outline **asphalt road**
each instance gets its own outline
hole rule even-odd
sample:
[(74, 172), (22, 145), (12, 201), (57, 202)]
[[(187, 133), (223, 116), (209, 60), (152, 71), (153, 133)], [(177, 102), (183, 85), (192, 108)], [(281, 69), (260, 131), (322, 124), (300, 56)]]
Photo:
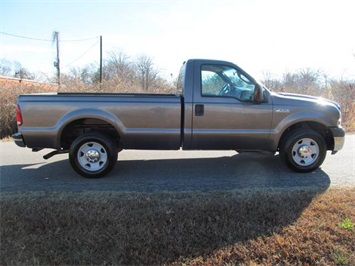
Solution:
[(145, 151), (129, 150), (121, 152), (117, 163), (113, 171), (106, 177), (99, 179), (87, 179), (80, 176), (73, 171), (69, 163), (67, 154), (55, 156), (48, 160), (41, 158), (51, 150), (43, 150), (34, 154), (30, 149), (19, 148), (13, 142), (0, 142), (1, 153), (0, 192), (21, 192), (42, 191), (46, 192), (59, 191), (111, 191), (134, 192), (150, 192), (213, 191), (268, 188), (314, 188), (325, 189), (331, 186), (355, 186), (355, 135), (347, 135), (344, 149), (335, 155), (330, 155), (329, 151), (327, 157), (321, 168), (314, 172), (305, 174), (294, 173), (281, 163), (277, 155), (273, 156), (259, 153), (248, 153), (238, 154), (232, 151)]

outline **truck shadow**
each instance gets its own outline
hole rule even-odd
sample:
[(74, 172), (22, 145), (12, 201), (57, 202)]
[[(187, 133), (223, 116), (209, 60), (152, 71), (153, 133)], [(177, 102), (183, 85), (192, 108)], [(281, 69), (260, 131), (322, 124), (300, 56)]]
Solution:
[(328, 188), (330, 184), (330, 180), (327, 174), (320, 169), (311, 173), (300, 174), (291, 171), (281, 163), (278, 157), (259, 153), (245, 153), (241, 154), (237, 154), (231, 157), (209, 158), (155, 160), (139, 161), (118, 161), (116, 168), (108, 178), (117, 178), (120, 182), (121, 190), (129, 189), (126, 184), (130, 186), (134, 182), (136, 191), (146, 191), (150, 192), (157, 191), (211, 191), (228, 190), (252, 188), (284, 188), (301, 187)]
[(102, 179), (89, 179), (81, 177), (72, 170), (68, 160), (49, 162), (44, 161), (30, 165), (13, 165), (1, 167), (2, 182), (0, 184), (2, 191), (111, 191), (134, 192), (168, 192), (201, 191), (201, 192), (246, 189), (271, 188), (295, 188), (304, 187), (326, 189), (331, 185), (329, 177), (321, 168), (311, 173), (300, 174), (291, 171), (280, 162), (279, 157), (257, 153), (242, 153), (230, 157), (151, 160), (119, 160), (111, 173)]
[[(22, 165), (2, 166), (1, 188), (3, 192), (53, 191), (78, 192), (95, 191), (99, 197), (101, 191), (119, 192), (127, 192), (135, 194), (141, 199), (139, 206), (126, 212), (124, 220), (130, 221), (129, 234), (122, 243), (119, 235), (123, 233), (114, 226), (104, 227), (99, 233), (101, 243), (111, 243), (99, 257), (105, 257), (108, 264), (115, 264), (115, 255), (109, 251), (121, 250), (125, 257), (120, 259), (120, 264), (140, 264), (159, 265), (198, 257), (213, 253), (223, 248), (263, 236), (267, 237), (296, 221), (316, 196), (326, 191), (330, 184), (329, 176), (320, 169), (312, 173), (300, 174), (292, 172), (281, 164), (278, 157), (256, 153), (245, 153), (229, 157), (155, 160), (138, 160), (118, 161), (116, 167), (107, 177), (100, 179), (85, 179), (74, 173), (67, 160), (35, 165)], [(3, 180), (12, 178), (19, 183), (6, 187)], [(78, 246), (75, 255), (85, 251), (86, 246)], [(117, 214), (122, 213), (117, 202)], [(95, 242), (94, 238), (87, 241)], [(97, 264), (103, 263), (97, 260)]]

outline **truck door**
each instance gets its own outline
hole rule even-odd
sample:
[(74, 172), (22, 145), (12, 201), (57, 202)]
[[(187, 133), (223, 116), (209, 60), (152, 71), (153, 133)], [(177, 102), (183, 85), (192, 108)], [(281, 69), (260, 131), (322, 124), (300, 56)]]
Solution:
[(264, 102), (257, 102), (254, 98), (254, 93), (259, 85), (247, 73), (233, 65), (209, 64), (202, 64), (197, 72), (200, 80), (200, 88), (194, 88), (194, 100), (192, 116), (192, 145), (194, 149), (267, 149), (269, 143), (269, 139), (272, 116), (272, 103), (266, 99)]

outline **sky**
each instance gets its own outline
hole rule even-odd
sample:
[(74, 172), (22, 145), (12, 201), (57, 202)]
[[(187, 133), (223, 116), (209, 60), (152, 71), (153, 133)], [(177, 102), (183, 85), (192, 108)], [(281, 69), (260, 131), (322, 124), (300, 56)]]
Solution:
[[(176, 77), (183, 62), (190, 58), (204, 58), (225, 60), (233, 62), (257, 78), (262, 80), (267, 72), (279, 78), (284, 72), (293, 72), (306, 68), (321, 70), (331, 77), (349, 79), (355, 79), (355, 0), (236, 0), (232, 1), (222, 0), (211, 1), (207, 0), (131, 0), (75, 1), (61, 0), (0, 0), (0, 58), (19, 62), (32, 72), (55, 73), (54, 63), (56, 55), (55, 45), (51, 42), (53, 31), (59, 31), (61, 71), (66, 72), (75, 67), (82, 67), (90, 63), (99, 62), (99, 36), (102, 36), (104, 60), (110, 51), (123, 51), (133, 59), (140, 55), (146, 55), (152, 58), (164, 78)], [(32, 38), (41, 40), (16, 37), (8, 34)]]

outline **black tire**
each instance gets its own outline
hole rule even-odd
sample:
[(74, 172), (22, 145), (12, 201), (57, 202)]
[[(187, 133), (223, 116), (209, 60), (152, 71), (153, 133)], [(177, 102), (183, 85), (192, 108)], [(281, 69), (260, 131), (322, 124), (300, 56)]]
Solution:
[(69, 157), (70, 163), (73, 168), (76, 172), (82, 176), (89, 178), (98, 178), (102, 177), (111, 171), (117, 161), (118, 153), (117, 149), (115, 144), (111, 138), (105, 135), (100, 133), (93, 132), (91, 133), (87, 133), (80, 136), (72, 142), (69, 152)]
[(311, 172), (319, 168), (323, 162), (326, 156), (327, 147), (324, 138), (320, 134), (313, 130), (309, 129), (297, 129), (286, 134), (283, 138), (280, 145), (280, 157), (283, 162), (292, 170), (298, 172)]

